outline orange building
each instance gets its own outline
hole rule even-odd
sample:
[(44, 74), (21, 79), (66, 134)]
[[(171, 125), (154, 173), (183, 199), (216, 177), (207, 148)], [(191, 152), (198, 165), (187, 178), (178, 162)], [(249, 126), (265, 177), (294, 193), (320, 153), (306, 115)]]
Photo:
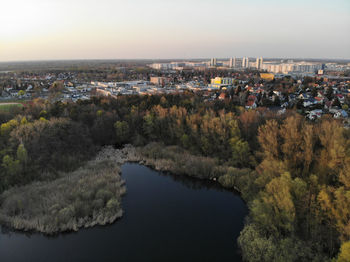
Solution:
[(274, 74), (270, 73), (260, 73), (260, 77), (265, 80), (270, 80), (268, 81), (274, 80), (274, 76), (275, 78)]

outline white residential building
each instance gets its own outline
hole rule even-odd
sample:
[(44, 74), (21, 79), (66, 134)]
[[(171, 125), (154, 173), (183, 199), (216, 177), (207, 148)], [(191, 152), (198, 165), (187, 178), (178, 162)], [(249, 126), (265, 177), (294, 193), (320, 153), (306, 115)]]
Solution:
[(243, 57), (242, 62), (242, 68), (249, 68), (249, 58), (247, 57)]

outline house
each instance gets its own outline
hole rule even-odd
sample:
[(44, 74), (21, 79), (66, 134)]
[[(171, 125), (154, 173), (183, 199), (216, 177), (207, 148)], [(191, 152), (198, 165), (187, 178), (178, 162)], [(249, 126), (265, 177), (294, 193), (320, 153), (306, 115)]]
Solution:
[(273, 91), (274, 94), (280, 97), (281, 96), (281, 92), (279, 91)]
[(286, 112), (286, 108), (284, 108), (277, 111), (278, 116), (279, 115), (285, 114)]
[(254, 95), (249, 95), (247, 99), (249, 101), (255, 101), (253, 102), (257, 101), (257, 97)]
[(321, 117), (323, 112), (321, 111), (323, 110), (318, 109), (310, 111), (308, 115), (306, 116), (311, 120), (316, 120), (314, 119), (319, 118)]
[(322, 104), (324, 100), (323, 97), (317, 97), (319, 96), (315, 97), (314, 98), (316, 102), (316, 103), (321, 104)]
[(256, 102), (252, 100), (250, 102), (249, 100), (246, 104), (245, 108), (248, 109), (255, 109), (257, 106)]
[(348, 113), (344, 110), (341, 110), (341, 113), (343, 118), (347, 118), (348, 117)]
[(257, 106), (257, 97), (254, 95), (249, 95), (247, 99), (247, 102), (245, 107), (248, 109), (256, 108)]
[(284, 103), (280, 106), (283, 108), (287, 108), (289, 105), (289, 103), (287, 102)]
[(345, 99), (343, 95), (341, 94), (336, 94), (335, 96), (337, 97), (340, 102), (340, 103), (344, 103)]
[(326, 109), (330, 109), (332, 105), (332, 101), (326, 101), (324, 107)]
[(324, 95), (322, 91), (318, 91), (317, 93), (317, 97), (324, 98)]
[(348, 117), (348, 113), (344, 110), (331, 109), (329, 110), (331, 114), (332, 113), (333, 113), (333, 117), (338, 119), (339, 118), (346, 118)]
[(318, 103), (316, 102), (318, 101), (313, 98), (309, 98), (306, 100), (304, 100), (303, 105), (304, 107), (308, 107), (312, 105)]
[(218, 97), (218, 99), (223, 100), (226, 98), (226, 94), (225, 93), (221, 93)]
[(308, 95), (304, 93), (301, 93), (298, 97), (300, 99), (304, 99), (302, 100), (308, 99)]

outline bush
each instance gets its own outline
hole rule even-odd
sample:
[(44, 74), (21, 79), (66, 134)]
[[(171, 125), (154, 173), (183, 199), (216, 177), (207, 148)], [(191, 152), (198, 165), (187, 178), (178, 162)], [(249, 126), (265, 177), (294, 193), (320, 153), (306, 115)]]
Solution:
[(120, 204), (119, 205), (119, 201), (115, 198), (114, 197), (110, 199), (107, 203), (106, 207), (109, 209), (114, 209), (118, 208)]

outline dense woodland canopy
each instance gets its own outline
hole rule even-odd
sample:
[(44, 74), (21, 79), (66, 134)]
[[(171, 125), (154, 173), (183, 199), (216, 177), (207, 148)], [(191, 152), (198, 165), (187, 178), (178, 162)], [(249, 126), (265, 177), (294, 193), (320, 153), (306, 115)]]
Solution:
[(5, 113), (0, 113), (0, 158), (2, 162), (0, 169), (0, 191), (39, 180), (49, 180), (55, 172), (73, 170), (91, 158), (101, 146), (109, 145), (121, 146), (129, 142), (136, 146), (143, 146), (151, 142), (158, 142), (168, 145), (176, 145), (195, 155), (215, 158), (217, 163), (228, 168), (226, 174), (220, 174), (219, 182), (229, 188), (237, 188), (250, 208), (250, 212), (239, 240), (243, 259), (249, 261), (325, 261), (334, 258), (340, 261), (349, 261), (350, 221), (350, 130), (344, 128), (341, 122), (325, 116), (316, 122), (309, 122), (293, 111), (278, 115), (264, 108), (248, 111), (236, 106), (229, 101), (202, 102), (200, 98), (193, 94), (160, 96), (121, 96), (116, 99), (95, 97), (88, 101), (79, 101), (75, 103), (67, 103), (57, 102), (53, 104), (43, 100), (35, 100), (24, 108)]

